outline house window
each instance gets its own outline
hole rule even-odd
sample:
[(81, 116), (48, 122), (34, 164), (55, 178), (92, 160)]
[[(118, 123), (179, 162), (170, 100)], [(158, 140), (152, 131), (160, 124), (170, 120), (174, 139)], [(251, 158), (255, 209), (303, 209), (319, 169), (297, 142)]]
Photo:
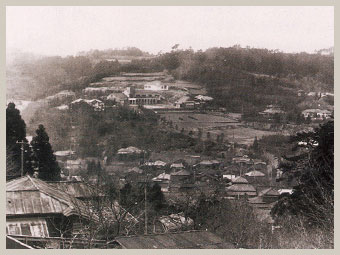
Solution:
[(31, 226), (32, 236), (42, 237), (45, 236), (44, 229), (43, 225), (38, 223), (32, 223)]
[(31, 235), (30, 225), (26, 223), (25, 224), (21, 224), (21, 231), (22, 235), (26, 235), (31, 236), (32, 234)]
[(19, 224), (8, 224), (7, 226), (8, 230), (8, 234), (13, 235), (20, 235), (21, 233), (20, 234), (20, 229), (18, 225)]

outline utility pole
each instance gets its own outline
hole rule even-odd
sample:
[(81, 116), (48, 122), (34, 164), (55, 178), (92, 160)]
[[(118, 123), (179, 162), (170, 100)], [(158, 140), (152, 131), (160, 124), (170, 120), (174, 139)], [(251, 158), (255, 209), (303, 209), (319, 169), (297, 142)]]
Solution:
[(21, 144), (21, 176), (25, 175), (24, 174), (24, 146), (25, 142), (23, 140), (19, 142), (18, 140), (16, 143)]
[(144, 196), (145, 202), (145, 234), (146, 236), (148, 232), (147, 228), (148, 230), (148, 224), (147, 209), (147, 174), (146, 177), (144, 188), (144, 194), (145, 198)]

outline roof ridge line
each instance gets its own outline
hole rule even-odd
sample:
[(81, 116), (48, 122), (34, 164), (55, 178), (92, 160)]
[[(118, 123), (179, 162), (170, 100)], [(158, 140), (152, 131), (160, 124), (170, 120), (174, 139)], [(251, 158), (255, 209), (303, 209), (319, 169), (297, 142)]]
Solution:
[(35, 183), (32, 178), (28, 175), (27, 176), (34, 186), (38, 191), (41, 191)]

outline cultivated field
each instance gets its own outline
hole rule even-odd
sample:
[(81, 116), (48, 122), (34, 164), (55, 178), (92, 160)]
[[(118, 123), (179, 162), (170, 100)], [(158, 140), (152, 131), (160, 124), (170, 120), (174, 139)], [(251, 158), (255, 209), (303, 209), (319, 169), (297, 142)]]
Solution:
[(276, 134), (279, 132), (271, 131), (259, 130), (244, 126), (245, 125), (232, 115), (228, 114), (207, 113), (205, 114), (201, 113), (183, 112), (167, 112), (165, 113), (159, 113), (161, 117), (165, 117), (167, 121), (172, 121), (173, 128), (177, 126), (177, 128), (179, 131), (183, 129), (187, 132), (192, 131), (194, 136), (197, 136), (198, 129), (202, 129), (202, 139), (208, 139), (207, 134), (209, 131), (211, 140), (216, 140), (217, 135), (224, 133), (224, 139), (230, 142), (235, 142), (241, 144), (249, 145), (253, 143), (255, 137), (260, 138), (264, 136)]
[(172, 121), (174, 127), (176, 124), (180, 130), (183, 128), (186, 130), (198, 131), (198, 127), (204, 130), (215, 127), (236, 126), (240, 124), (239, 122), (234, 120), (234, 119), (223, 116), (218, 116), (211, 114), (196, 113), (186, 112), (167, 112), (165, 113), (160, 113), (161, 116), (166, 118), (167, 121)]

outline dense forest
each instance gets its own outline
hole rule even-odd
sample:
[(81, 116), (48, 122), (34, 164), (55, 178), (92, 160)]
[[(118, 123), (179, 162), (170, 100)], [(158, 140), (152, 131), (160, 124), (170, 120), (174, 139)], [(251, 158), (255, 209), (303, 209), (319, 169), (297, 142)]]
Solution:
[[(204, 85), (211, 96), (215, 98), (215, 104), (226, 108), (230, 111), (249, 113), (254, 113), (264, 109), (267, 104), (279, 104), (284, 110), (299, 111), (297, 105), (303, 100), (297, 96), (297, 90), (302, 89), (306, 92), (314, 91), (321, 92), (334, 92), (334, 55), (327, 55), (300, 53), (294, 54), (272, 51), (266, 49), (244, 48), (235, 46), (228, 48), (210, 48), (205, 51), (177, 50), (155, 56), (150, 55), (135, 48), (128, 48), (124, 50), (109, 50), (101, 51), (95, 50), (75, 56), (61, 57), (48, 57), (40, 58), (30, 61), (19, 62), (15, 65), (7, 68), (8, 77), (13, 69), (18, 70), (26, 79), (18, 85), (24, 91), (22, 96), (35, 100), (40, 99), (66, 89), (78, 91), (86, 87), (92, 82), (98, 81), (102, 78), (109, 75), (116, 75), (120, 72), (156, 72), (166, 70), (176, 78), (194, 82)], [(124, 56), (130, 58), (131, 62), (122, 64), (117, 61), (106, 61), (107, 58)], [(12, 83), (8, 81), (10, 90)]]

